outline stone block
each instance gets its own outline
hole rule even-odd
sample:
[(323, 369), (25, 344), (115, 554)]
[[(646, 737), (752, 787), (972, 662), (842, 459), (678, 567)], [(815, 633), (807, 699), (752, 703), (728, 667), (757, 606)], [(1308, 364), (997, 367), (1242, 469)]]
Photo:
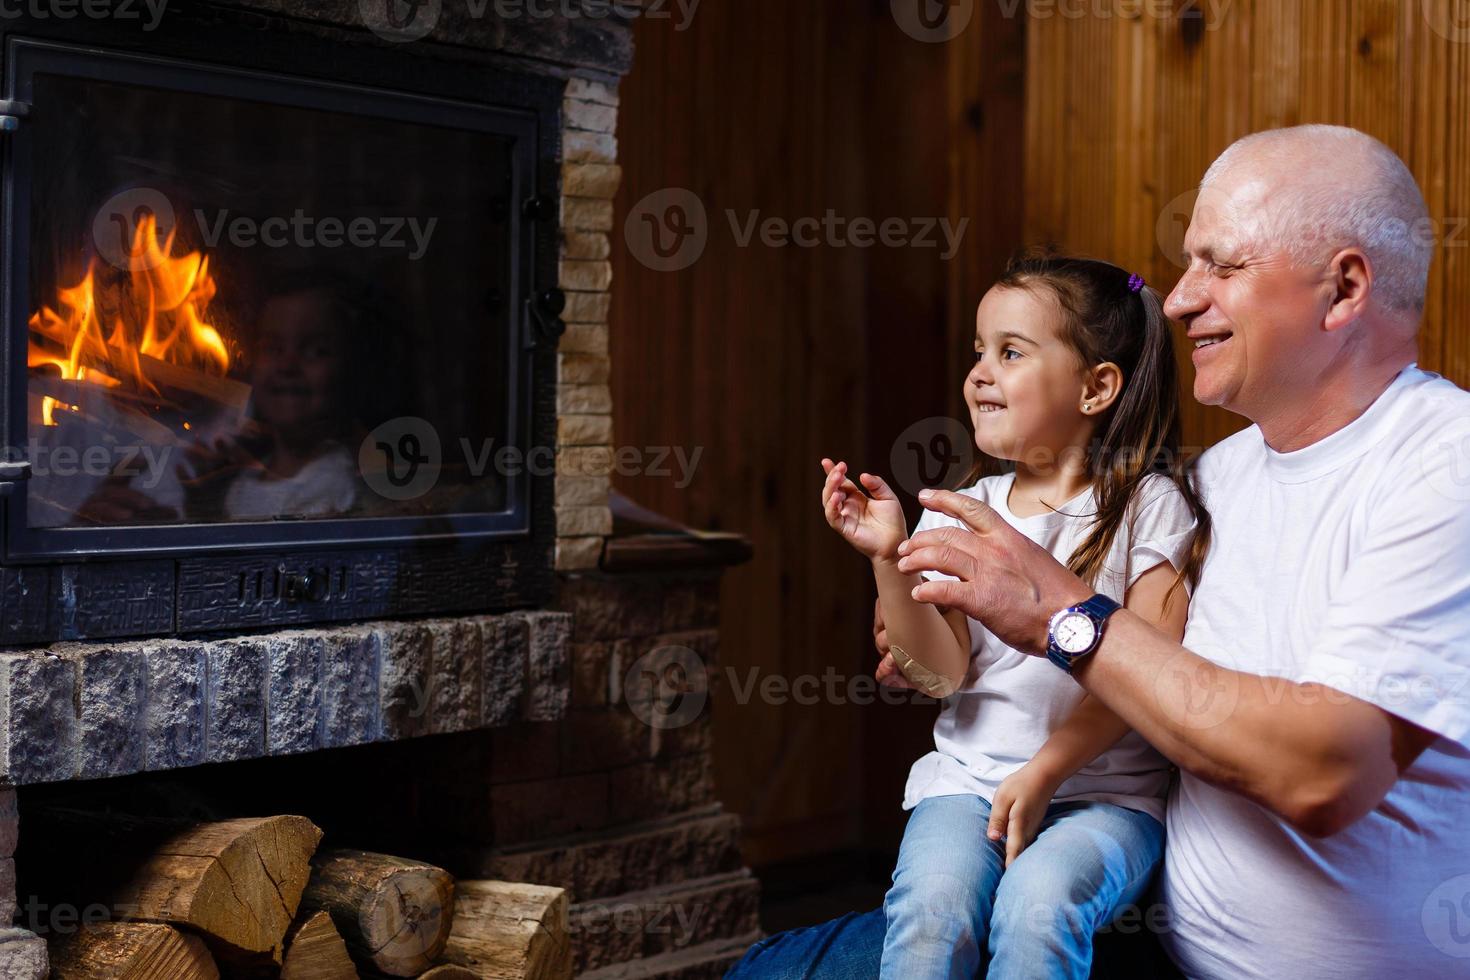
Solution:
[(322, 651), (321, 741), (324, 747), (338, 747), (368, 743), (378, 739), (380, 732), (379, 644), (375, 632), (366, 627), (329, 631), (325, 636)]
[(609, 258), (611, 250), (608, 235), (600, 232), (567, 231), (563, 233), (561, 254), (563, 258), (579, 260), (605, 260)]
[(206, 648), (203, 643), (184, 641), (164, 640), (142, 644), (147, 690), (147, 701), (144, 720), (146, 736), (145, 769), (164, 770), (201, 764), (206, 760)]
[(616, 136), (610, 133), (599, 133), (577, 130), (568, 130), (563, 133), (562, 147), (564, 159), (569, 162), (612, 163), (617, 161), (618, 147)]
[(35, 934), (21, 928), (0, 928), (0, 980), (46, 980), (50, 973), (49, 960), (45, 941)]
[(319, 633), (294, 631), (263, 638), (267, 668), (266, 751), (273, 755), (305, 752), (321, 747), (321, 714), (322, 700), (321, 677), (324, 640)]
[(592, 198), (577, 198), (563, 197), (562, 202), (562, 226), (567, 229), (586, 231), (608, 232), (614, 229), (615, 217), (612, 201)]
[(481, 724), (488, 726), (506, 725), (518, 718), (522, 712), (528, 682), (527, 667), (530, 640), (528, 624), (524, 618), (513, 616), (482, 617), (477, 623), (482, 635), (482, 691)]
[(569, 476), (573, 477), (582, 476), (609, 477), (613, 463), (613, 454), (610, 446), (572, 446), (559, 448), (556, 459), (556, 473), (558, 477)]
[(145, 757), (145, 659), (142, 650), (133, 645), (73, 647), (67, 644), (67, 652), (62, 655), (73, 664), (76, 670), (79, 753), (78, 774), (80, 778), (98, 778), (129, 774), (143, 769)]
[(563, 101), (563, 113), (564, 125), (566, 129), (582, 130), (601, 133), (614, 133), (616, 129), (617, 113), (616, 107), (573, 98), (568, 98)]
[(565, 93), (566, 98), (586, 101), (609, 106), (619, 106), (619, 97), (615, 87), (604, 82), (580, 78), (572, 78), (568, 83)]
[(568, 324), (581, 323), (607, 324), (610, 312), (611, 296), (606, 292), (580, 292), (567, 294), (567, 304), (562, 317)]
[(528, 626), (527, 693), (523, 717), (529, 721), (550, 721), (560, 719), (565, 715), (570, 688), (569, 648), (572, 628), (571, 616), (565, 612), (545, 611), (529, 611), (512, 614), (524, 619)]
[(613, 441), (613, 424), (611, 415), (562, 415), (557, 420), (557, 445), (562, 446), (610, 446)]
[(555, 500), (556, 506), (607, 506), (611, 487), (609, 475), (587, 476), (564, 475), (557, 478)]
[(431, 688), (429, 694), (429, 731), (436, 734), (469, 730), (478, 727), (483, 710), (482, 701), (483, 639), (481, 631), (472, 620), (433, 620), (427, 624), (431, 639)]
[(555, 545), (555, 567), (557, 571), (564, 572), (582, 571), (596, 569), (599, 565), (605, 538), (599, 537), (558, 538)]
[(559, 264), (559, 287), (565, 290), (593, 292), (608, 290), (612, 281), (612, 272), (611, 263), (607, 261), (591, 261), (562, 259)]
[[(594, 355), (563, 352), (559, 358), (559, 384), (608, 384), (611, 376), (611, 361), (607, 355)], [(611, 442), (610, 438), (606, 440), (592, 440)]]
[(622, 178), (622, 170), (618, 165), (610, 163), (565, 162), (562, 168), (562, 194), (573, 197), (600, 198), (610, 199), (615, 196)]
[(606, 324), (598, 323), (574, 323), (568, 322), (564, 333), (560, 341), (559, 350), (564, 353), (580, 353), (605, 354), (609, 353), (609, 331)]
[(575, 507), (556, 507), (556, 523), (557, 535), (565, 537), (573, 537), (593, 535), (610, 535), (612, 531), (612, 516), (609, 507), (605, 504), (601, 506)]
[(3, 739), (4, 774), (14, 785), (72, 779), (77, 773), (80, 759), (79, 726), (75, 704), (76, 671), (74, 663), (46, 653), (20, 654), (0, 654), (0, 735)]
[(258, 757), (265, 753), (265, 686), (267, 665), (263, 643), (252, 639), (227, 639), (208, 643), (205, 648), (208, 665), (206, 696), (206, 736), (205, 759), (211, 763)]
[(379, 646), (380, 694), (380, 731), (383, 739), (401, 739), (429, 733), (432, 637), (427, 627), (417, 623), (383, 623), (374, 628), (374, 636)]

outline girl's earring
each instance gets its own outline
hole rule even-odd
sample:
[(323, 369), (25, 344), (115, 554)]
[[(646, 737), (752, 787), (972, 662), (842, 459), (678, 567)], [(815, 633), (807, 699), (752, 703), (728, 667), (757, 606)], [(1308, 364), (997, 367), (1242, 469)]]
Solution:
[(1092, 406), (1090, 402), (1088, 403), (1084, 403), (1082, 407), (1084, 412), (1090, 412)]

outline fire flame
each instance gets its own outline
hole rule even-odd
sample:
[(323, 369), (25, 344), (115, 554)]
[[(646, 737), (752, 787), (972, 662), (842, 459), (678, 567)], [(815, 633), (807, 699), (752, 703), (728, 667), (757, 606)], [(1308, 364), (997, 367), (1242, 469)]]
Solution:
[[(197, 251), (173, 257), (174, 231), (160, 245), (156, 217), (150, 213), (139, 219), (125, 262), (131, 287), (105, 338), (98, 293), (99, 265), (94, 257), (80, 284), (59, 288), (57, 308), (44, 306), (29, 319), (28, 368), (55, 366), (63, 380), (75, 380), (112, 389), (129, 383), (139, 391), (159, 394), (159, 388), (149, 376), (146, 358), (187, 367), (220, 377), (226, 375), (231, 359), (219, 331), (206, 320), (208, 307), (218, 291), (206, 257)], [(54, 427), (57, 409), (79, 410), (47, 395), (42, 402), (42, 424)]]

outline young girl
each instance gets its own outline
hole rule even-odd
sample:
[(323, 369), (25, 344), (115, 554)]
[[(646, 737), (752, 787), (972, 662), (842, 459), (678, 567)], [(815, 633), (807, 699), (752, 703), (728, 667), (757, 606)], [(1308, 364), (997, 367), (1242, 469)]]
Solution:
[[(908, 535), (900, 502), (880, 477), (860, 473), (861, 490), (847, 476), (847, 464), (824, 459), (823, 507), (829, 524), (872, 562), (892, 654), (911, 684), (944, 698), (932, 751), (912, 766), (902, 806), (911, 811), (885, 906), (882, 977), (1087, 977), (1094, 933), (1141, 896), (1162, 853), (1163, 798), (1171, 775), (1166, 761), (1060, 668), (1007, 647), (963, 613), (916, 602), (910, 592), (922, 579), (898, 571), (896, 549)], [(978, 306), (974, 363), (962, 390), (982, 454), (1013, 463), (1012, 472), (980, 479), (978, 466), (959, 491), (983, 501), (1098, 589), (1180, 639), (1187, 605), (1208, 541), (1209, 519), (1185, 473), (1180, 455), (1176, 371), (1170, 331), (1157, 293), (1116, 265), (1076, 258), (1032, 255), (1015, 260)], [(927, 510), (914, 533), (960, 522)]]

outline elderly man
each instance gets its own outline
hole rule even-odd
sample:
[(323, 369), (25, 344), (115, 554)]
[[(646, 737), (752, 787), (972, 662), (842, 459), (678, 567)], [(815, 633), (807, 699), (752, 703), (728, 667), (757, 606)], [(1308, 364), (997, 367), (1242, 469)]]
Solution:
[[(1160, 937), (1174, 963), (1189, 977), (1441, 977), (1470, 974), (1470, 491), (1470, 394), (1414, 366), (1431, 248), (1425, 204), (1406, 166), (1383, 144), (1350, 128), (1305, 126), (1256, 134), (1233, 144), (1207, 171), (1185, 242), (1188, 266), (1165, 307), (1194, 343), (1195, 397), (1256, 423), (1204, 453), (1197, 478), (1214, 520), (1214, 544), (1194, 594), (1183, 644), (1171, 642), (1128, 611), (1096, 612), (1089, 587), (976, 499), (942, 491), (921, 493), (924, 504), (967, 525), (918, 534), (901, 548), (903, 570), (955, 576), (917, 585), (918, 599), (963, 610), (1016, 649), (1053, 658), (1182, 770), (1169, 802), (1161, 896), (1170, 914)], [(768, 939), (735, 968), (739, 975), (850, 976), (876, 972), (874, 912)]]

